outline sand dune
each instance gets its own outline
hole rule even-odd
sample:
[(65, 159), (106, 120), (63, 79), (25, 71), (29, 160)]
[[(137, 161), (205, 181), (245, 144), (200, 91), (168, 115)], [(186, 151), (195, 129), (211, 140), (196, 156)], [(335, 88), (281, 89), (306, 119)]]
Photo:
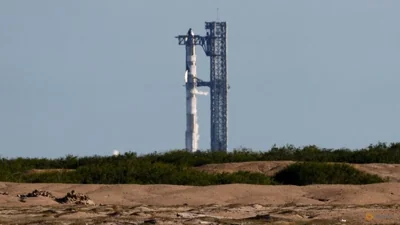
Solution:
[[(272, 176), (290, 164), (294, 163), (294, 161), (255, 161), (253, 162), (232, 163), (216, 164), (209, 164), (198, 167), (196, 169), (204, 171), (216, 173), (223, 172), (234, 172), (242, 170), (242, 171), (259, 172), (263, 173), (267, 175)], [(387, 178), (391, 181), (400, 182), (400, 164), (388, 164), (372, 163), (370, 164), (349, 164), (362, 171), (369, 173), (378, 175), (383, 178)]]

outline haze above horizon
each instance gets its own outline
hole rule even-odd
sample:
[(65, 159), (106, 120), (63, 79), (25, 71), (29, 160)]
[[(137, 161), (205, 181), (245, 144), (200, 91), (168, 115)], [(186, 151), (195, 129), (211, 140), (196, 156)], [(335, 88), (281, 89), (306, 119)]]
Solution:
[[(0, 116), (0, 157), (59, 157), (67, 155), (112, 155), (113, 150), (146, 153), (184, 148), (185, 126), (184, 47), (180, 46), (174, 37), (192, 28), (196, 34), (205, 34), (204, 22), (217, 20), (217, 7), (219, 20), (228, 22), (228, 76), (230, 88), (228, 99), (229, 150), (242, 146), (258, 150), (268, 150), (273, 144), (314, 145), (327, 148), (360, 148), (379, 142), (400, 142), (396, 131), (400, 125), (399, 85), (400, 31), (398, 27), (400, 2), (363, 0), (341, 1), (270, 1), (256, 0), (248, 2), (230, 0), (206, 1), (199, 3), (188, 1), (101, 1), (24, 1), (2, 0), (0, 4)], [(198, 96), (200, 149), (210, 148), (210, 127), (209, 96)], [(209, 80), (209, 60), (198, 47), (197, 74), (203, 80)]]

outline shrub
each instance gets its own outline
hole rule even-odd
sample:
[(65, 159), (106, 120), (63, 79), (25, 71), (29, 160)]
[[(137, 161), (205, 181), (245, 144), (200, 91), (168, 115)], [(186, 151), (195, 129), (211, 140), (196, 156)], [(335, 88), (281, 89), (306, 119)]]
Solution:
[(286, 168), (277, 173), (274, 177), (275, 180), (283, 184), (298, 185), (323, 184), (366, 184), (384, 182), (384, 180), (378, 176), (369, 174), (358, 170), (351, 166), (347, 164), (337, 163), (329, 163), (307, 162), (302, 162), (300, 163), (295, 163), (290, 165)]
[(32, 174), (26, 174), (19, 178), (19, 182), (44, 183), (44, 182), (53, 183), (72, 183), (95, 184), (164, 184), (187, 185), (193, 185), (198, 186), (224, 184), (240, 183), (259, 184), (273, 184), (272, 178), (260, 173), (240, 172), (233, 173), (211, 174), (182, 166), (175, 166), (170, 164), (160, 163), (141, 162), (129, 165), (127, 162), (124, 164), (115, 165), (110, 163), (99, 165), (93, 164), (80, 167), (75, 171), (67, 172), (56, 172)]

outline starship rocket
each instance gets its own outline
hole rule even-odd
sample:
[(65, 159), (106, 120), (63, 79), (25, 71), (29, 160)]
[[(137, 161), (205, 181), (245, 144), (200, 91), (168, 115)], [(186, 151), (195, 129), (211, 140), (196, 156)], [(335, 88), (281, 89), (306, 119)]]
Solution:
[(194, 34), (191, 28), (187, 33), (186, 48), (186, 69), (184, 77), (185, 78), (186, 96), (186, 113), (187, 123), (185, 135), (185, 141), (186, 149), (191, 152), (196, 152), (198, 149), (198, 144), (199, 136), (198, 132), (197, 109), (197, 102), (196, 95), (197, 91), (196, 70), (196, 54), (195, 49)]

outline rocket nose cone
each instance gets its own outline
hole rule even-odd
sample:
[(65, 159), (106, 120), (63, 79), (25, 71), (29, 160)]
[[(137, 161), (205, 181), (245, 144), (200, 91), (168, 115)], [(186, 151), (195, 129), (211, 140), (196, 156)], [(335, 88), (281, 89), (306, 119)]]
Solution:
[(190, 36), (194, 36), (194, 34), (192, 29), (191, 27), (188, 31), (188, 35)]

